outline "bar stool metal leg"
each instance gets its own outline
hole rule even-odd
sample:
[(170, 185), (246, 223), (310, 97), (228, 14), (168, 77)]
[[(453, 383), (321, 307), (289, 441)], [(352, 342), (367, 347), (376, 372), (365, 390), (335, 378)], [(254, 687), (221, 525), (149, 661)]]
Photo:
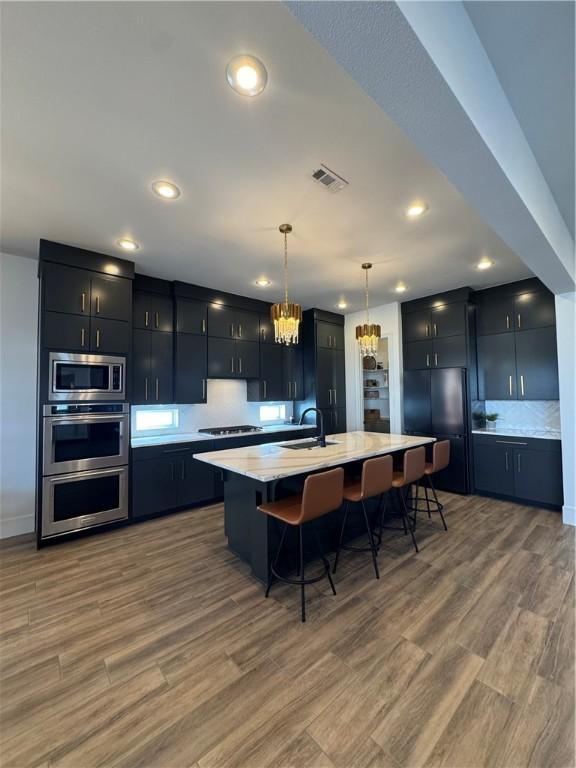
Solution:
[(301, 614), (302, 622), (305, 622), (305, 586), (304, 582), (305, 570), (304, 559), (303, 536), (303, 527), (301, 524), (299, 527), (299, 542), (300, 564), (301, 595)]
[(414, 532), (411, 521), (409, 517), (406, 497), (408, 490), (406, 488), (406, 496), (400, 488), (400, 495), (402, 502), (403, 507), (402, 514), (405, 525), (407, 525), (411, 535), (412, 540), (416, 553), (420, 552), (419, 551), (415, 537)]
[(377, 549), (374, 541), (370, 523), (366, 509), (364, 500), (361, 501), (363, 514), (365, 522), (369, 540), (372, 559), (376, 577), (378, 579), (380, 578), (376, 555), (377, 555)]
[(340, 533), (339, 542), (335, 557), (332, 573), (335, 574), (337, 567), (344, 537), (345, 530), (348, 518), (350, 503), (346, 500), (344, 507), (344, 515)]
[(268, 571), (268, 581), (267, 588), (265, 594), (266, 599), (269, 595), (272, 584), (274, 580), (274, 571), (278, 563), (279, 558), (288, 528), (288, 524), (284, 524), (279, 545), (272, 566), (269, 562)]
[(435, 488), (433, 484), (431, 476), (429, 474), (428, 478), (429, 484), (434, 496), (434, 499), (443, 524), (445, 530), (448, 531), (447, 527), (443, 513), (443, 504), (440, 503), (437, 496)]
[(328, 560), (322, 552), (322, 548), (318, 532), (315, 528), (314, 532), (317, 548), (320, 558), (323, 562), (326, 570), (326, 574), (328, 578), (333, 594), (335, 595), (337, 594), (335, 588), (334, 583), (332, 579), (330, 571), (331, 571), (330, 564)]

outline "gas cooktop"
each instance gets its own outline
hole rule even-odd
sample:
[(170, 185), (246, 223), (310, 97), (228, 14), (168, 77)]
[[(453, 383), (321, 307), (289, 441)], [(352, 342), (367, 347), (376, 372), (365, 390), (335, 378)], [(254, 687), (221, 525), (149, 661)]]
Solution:
[(199, 429), (198, 432), (213, 435), (231, 435), (250, 432), (261, 432), (264, 430), (260, 427), (249, 425), (241, 425), (239, 426), (233, 426)]

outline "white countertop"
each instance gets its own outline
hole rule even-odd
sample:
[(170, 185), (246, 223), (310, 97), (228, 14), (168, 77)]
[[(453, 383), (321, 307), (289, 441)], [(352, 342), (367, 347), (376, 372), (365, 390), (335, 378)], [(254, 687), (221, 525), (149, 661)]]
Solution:
[(561, 430), (545, 429), (537, 429), (527, 428), (521, 429), (501, 427), (493, 429), (473, 429), (471, 433), (477, 434), (497, 436), (520, 437), (561, 440)]
[(166, 445), (176, 443), (185, 443), (197, 441), (228, 439), (238, 437), (244, 437), (254, 435), (262, 435), (295, 430), (312, 430), (316, 429), (316, 425), (312, 424), (296, 425), (298, 424), (278, 424), (276, 425), (263, 427), (261, 432), (245, 432), (233, 434), (219, 435), (212, 435), (198, 432), (165, 434), (148, 436), (132, 437), (131, 442), (132, 448), (160, 445)]
[(290, 476), (298, 475), (336, 466), (361, 459), (399, 451), (433, 442), (436, 438), (356, 431), (326, 436), (328, 441), (335, 441), (336, 444), (301, 450), (295, 450), (284, 447), (294, 441), (274, 443), (194, 454), (194, 458), (226, 470), (255, 479), (262, 482), (267, 482)]

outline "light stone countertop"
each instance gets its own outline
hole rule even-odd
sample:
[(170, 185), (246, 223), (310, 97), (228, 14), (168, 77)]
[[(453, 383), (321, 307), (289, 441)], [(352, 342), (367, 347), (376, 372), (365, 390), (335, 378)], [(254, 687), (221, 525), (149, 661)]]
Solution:
[(298, 424), (278, 424), (276, 425), (263, 427), (261, 432), (245, 432), (232, 434), (218, 435), (212, 435), (198, 432), (165, 434), (135, 437), (131, 437), (131, 448), (159, 445), (167, 445), (177, 443), (185, 443), (199, 441), (228, 439), (256, 435), (263, 435), (296, 430), (315, 430), (317, 425), (313, 424), (296, 425)]
[(545, 429), (537, 429), (527, 428), (521, 429), (501, 427), (493, 429), (489, 429), (481, 428), (472, 430), (472, 434), (477, 434), (495, 436), (521, 437), (532, 438), (561, 440), (561, 430)]
[(301, 450), (295, 450), (284, 447), (295, 441), (266, 444), (233, 449), (194, 454), (194, 458), (226, 470), (263, 482), (269, 482), (286, 477), (312, 472), (365, 458), (391, 453), (434, 442), (436, 438), (356, 431), (331, 435), (327, 435), (327, 440), (336, 442), (323, 448), (317, 447)]

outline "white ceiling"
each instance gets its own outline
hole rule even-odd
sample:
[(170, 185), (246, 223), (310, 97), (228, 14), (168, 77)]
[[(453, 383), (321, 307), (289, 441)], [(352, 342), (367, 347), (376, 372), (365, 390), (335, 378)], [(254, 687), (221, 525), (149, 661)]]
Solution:
[(574, 191), (575, 148), (574, 141), (575, 119), (575, 3), (564, 0), (502, 0), (498, 2), (474, 2), (465, 2), (466, 9), (495, 70), (499, 80), (530, 144), (538, 163), (569, 229), (574, 237), (575, 196)]
[[(3, 135), (2, 140), (2, 251), (34, 257), (41, 237), (113, 254), (117, 237), (131, 236), (143, 246), (135, 257), (138, 271), (169, 279), (177, 279), (275, 301), (280, 292), (282, 241), (276, 227), (285, 220), (295, 225), (290, 241), (291, 294), (304, 305), (333, 309), (340, 296), (348, 299), (350, 312), (362, 307), (362, 261), (372, 260), (372, 304), (394, 300), (393, 286), (400, 279), (409, 285), (405, 299), (465, 285), (480, 287), (530, 276), (524, 264), (479, 218), (458, 193), (280, 3), (3, 3), (2, 12)], [(239, 96), (227, 86), (223, 72), (229, 58), (242, 51), (256, 54), (268, 67), (269, 83), (263, 95), (252, 100)], [(310, 180), (309, 174), (323, 162), (350, 181), (349, 189), (334, 196)], [(180, 185), (183, 197), (171, 204), (150, 193), (150, 182), (163, 177)], [(425, 198), (431, 210), (418, 221), (407, 221), (402, 210), (414, 198)], [(481, 273), (472, 267), (482, 255), (496, 260), (495, 268)], [(274, 284), (264, 291), (253, 284), (260, 274), (270, 277)]]

